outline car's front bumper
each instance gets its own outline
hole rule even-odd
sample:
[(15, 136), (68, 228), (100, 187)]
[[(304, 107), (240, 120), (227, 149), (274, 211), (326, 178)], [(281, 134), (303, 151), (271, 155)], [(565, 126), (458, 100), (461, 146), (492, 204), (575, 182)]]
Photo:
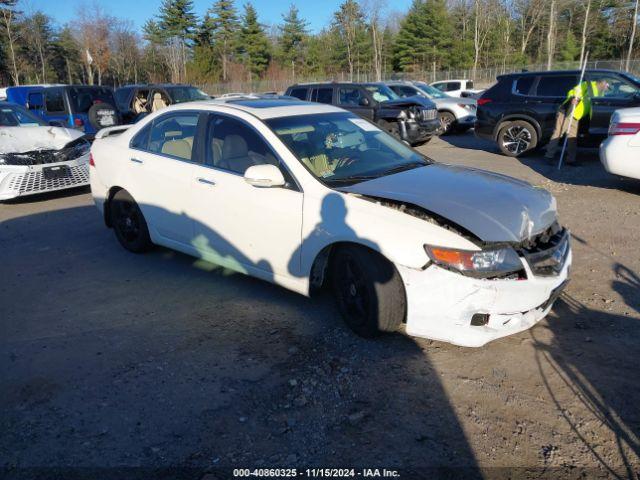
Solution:
[(437, 117), (435, 119), (417, 122), (415, 121), (408, 121), (402, 122), (404, 126), (400, 125), (400, 135), (403, 140), (412, 145), (426, 141), (432, 137), (438, 135), (440, 132), (440, 123)]
[[(0, 165), (0, 201), (23, 196), (89, 185), (89, 153), (74, 160), (36, 165)], [(68, 167), (68, 175), (58, 178), (45, 178), (44, 169), (59, 166)]]
[[(523, 262), (527, 278), (523, 280), (504, 279), (488, 280), (472, 278), (432, 265), (424, 270), (418, 270), (405, 267), (398, 268), (405, 285), (407, 301), (407, 319), (406, 330), (409, 335), (444, 341), (461, 346), (478, 347), (498, 338), (514, 334), (530, 328), (547, 315), (555, 299), (568, 280), (572, 256), (570, 249), (565, 258), (565, 262), (559, 274), (554, 276), (535, 276), (527, 264)], [(475, 314), (489, 315), (486, 325), (475, 326), (470, 323)]]

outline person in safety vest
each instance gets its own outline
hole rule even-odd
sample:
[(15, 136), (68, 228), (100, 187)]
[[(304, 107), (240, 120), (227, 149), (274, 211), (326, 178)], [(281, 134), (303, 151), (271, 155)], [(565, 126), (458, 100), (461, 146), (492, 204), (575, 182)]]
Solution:
[[(561, 138), (565, 133), (567, 136), (567, 152), (566, 163), (575, 163), (577, 150), (577, 136), (579, 128), (579, 122), (584, 118), (591, 118), (591, 98), (596, 97), (603, 96), (609, 87), (608, 83), (603, 79), (598, 79), (594, 81), (584, 81), (570, 90), (567, 94), (567, 98), (560, 106), (557, 113), (554, 131), (546, 149), (545, 159), (553, 159), (559, 147)], [(573, 121), (569, 122), (572, 109), (574, 105), (573, 116)]]

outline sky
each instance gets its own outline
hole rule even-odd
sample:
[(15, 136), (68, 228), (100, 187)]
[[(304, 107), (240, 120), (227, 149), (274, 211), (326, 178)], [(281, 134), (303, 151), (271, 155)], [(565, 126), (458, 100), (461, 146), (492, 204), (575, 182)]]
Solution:
[[(251, 0), (256, 8), (261, 22), (268, 25), (280, 23), (282, 16), (289, 8), (290, 4), (295, 4), (300, 11), (302, 17), (306, 19), (312, 32), (316, 32), (329, 23), (332, 15), (342, 0)], [(162, 0), (95, 0), (96, 3), (103, 7), (106, 14), (131, 20), (135, 28), (139, 31), (146, 20), (157, 14)], [(61, 25), (73, 20), (78, 7), (83, 4), (90, 5), (93, 0), (20, 0), (20, 9), (26, 12), (40, 10), (54, 18), (56, 22)], [(200, 18), (212, 4), (214, 0), (194, 0), (194, 11)], [(406, 11), (412, 0), (391, 0), (387, 3), (395, 10)], [(236, 5), (240, 12), (245, 0), (236, 0)]]

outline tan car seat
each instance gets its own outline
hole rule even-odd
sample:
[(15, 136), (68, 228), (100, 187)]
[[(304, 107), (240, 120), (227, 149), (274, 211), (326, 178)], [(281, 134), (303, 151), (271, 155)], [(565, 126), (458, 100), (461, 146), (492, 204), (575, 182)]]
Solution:
[(164, 142), (161, 151), (163, 153), (181, 158), (187, 160), (191, 160), (192, 149), (191, 145), (187, 139), (178, 139), (176, 140), (171, 140)]
[(162, 99), (162, 94), (158, 92), (155, 92), (153, 96), (152, 111), (153, 112), (154, 112), (161, 109), (166, 107), (167, 106), (166, 102)]
[(138, 96), (137, 96), (134, 102), (133, 109), (133, 111), (137, 114), (138, 114), (146, 112), (146, 103), (147, 103), (145, 98)]

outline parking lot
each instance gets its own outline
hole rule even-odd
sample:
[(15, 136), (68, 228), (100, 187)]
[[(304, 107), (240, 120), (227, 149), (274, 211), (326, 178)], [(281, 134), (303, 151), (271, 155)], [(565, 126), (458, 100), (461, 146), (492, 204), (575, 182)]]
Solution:
[(0, 460), (5, 471), (27, 478), (38, 468), (80, 473), (97, 471), (119, 478), (174, 466), (181, 474), (161, 472), (153, 478), (197, 478), (206, 470), (223, 477), (228, 468), (342, 466), (403, 468), (404, 478), (428, 478), (435, 468), (450, 467), (449, 474), (468, 477), (510, 475), (541, 477), (634, 478), (640, 476), (640, 420), (638, 372), (640, 353), (640, 256), (637, 249), (640, 226), (640, 182), (608, 176), (597, 160), (597, 152), (580, 152), (581, 164), (558, 170), (537, 155), (518, 160), (500, 156), (494, 146), (469, 134), (439, 138), (419, 149), (439, 161), (462, 164), (515, 176), (552, 191), (558, 201), (561, 222), (572, 231), (574, 255), (572, 281), (550, 315), (533, 329), (474, 350), (397, 334), (370, 341), (355, 336), (344, 326), (327, 292), (309, 299), (255, 279), (221, 270), (210, 264), (161, 248), (143, 256), (127, 253), (104, 226), (85, 189), (0, 204), (0, 246), (2, 269), (0, 288), (0, 429)]

